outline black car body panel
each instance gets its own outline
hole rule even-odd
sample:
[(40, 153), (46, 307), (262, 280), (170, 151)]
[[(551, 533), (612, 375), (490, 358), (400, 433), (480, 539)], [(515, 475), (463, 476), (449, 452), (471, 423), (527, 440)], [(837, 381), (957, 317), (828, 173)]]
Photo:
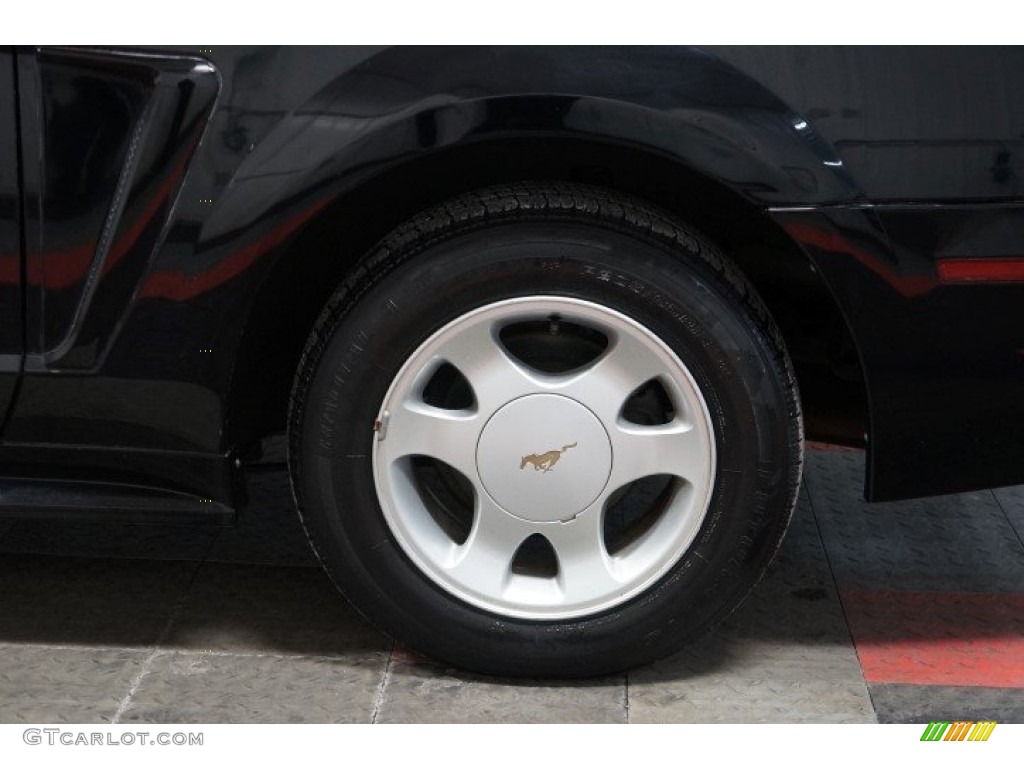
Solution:
[(899, 46), (759, 47), (709, 48), (755, 79), (795, 110), (841, 159), (864, 200), (874, 203), (909, 202), (1020, 201), (1024, 196), (1024, 162), (1019, 153), (1024, 144), (1024, 48)]
[[(1024, 285), (1007, 279), (979, 284), (940, 278), (939, 261), (984, 263), (1019, 256), (1024, 228), (1019, 150), (1024, 130), (1024, 51), (1001, 49), (265, 48), (151, 49), (16, 49), (0, 55), (0, 130), (0, 409), (7, 408), (0, 462), (9, 489), (60, 480), (138, 488), (194, 500), (193, 511), (227, 513), (240, 502), (233, 473), (255, 442), (284, 424), (287, 394), (305, 337), (334, 285), (373, 242), (420, 209), (468, 189), (511, 180), (555, 177), (613, 185), (680, 213), (708, 211), (711, 234), (728, 240), (735, 221), (777, 243), (743, 261), (771, 286), (774, 275), (798, 273), (818, 301), (827, 301), (849, 346), (849, 372), (830, 361), (821, 399), (853, 392), (865, 401), (868, 415), (847, 425), (841, 439), (868, 441), (869, 497), (878, 500), (1024, 482)], [(9, 508), (41, 507), (28, 492)], [(810, 423), (809, 436), (836, 437)]]
[(0, 56), (0, 174), (0, 427), (12, 401), (15, 388), (21, 369), (23, 350), (22, 325), (22, 276), (18, 146), (16, 91), (14, 87), (14, 70), (11, 55)]

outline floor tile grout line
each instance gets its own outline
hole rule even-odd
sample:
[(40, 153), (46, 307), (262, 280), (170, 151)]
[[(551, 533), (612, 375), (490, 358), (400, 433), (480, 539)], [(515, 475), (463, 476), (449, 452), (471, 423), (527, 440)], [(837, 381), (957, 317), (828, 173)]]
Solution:
[[(133, 680), (126, 695), (122, 700), (111, 720), (111, 724), (119, 724), (121, 718), (127, 710), (133, 697), (144, 679), (151, 669), (155, 659), (167, 650), (162, 645), (178, 618), (206, 560), (199, 560), (188, 582), (170, 612), (167, 621), (151, 647), (152, 651)], [(210, 549), (209, 545), (204, 556), (209, 554)]]
[(808, 504), (831, 581), (834, 587), (849, 641), (856, 657), (862, 680), (876, 723), (878, 719), (878, 712), (871, 689), (864, 675), (864, 668), (856, 642), (850, 624), (850, 620), (843, 599), (838, 577), (832, 563), (821, 524), (818, 518), (809, 483), (805, 475), (802, 481)]
[(375, 698), (370, 723), (376, 724), (383, 702), (386, 687), (389, 681), (390, 675), (394, 657), (396, 643), (392, 639), (388, 655)]
[(1024, 535), (1018, 530), (1008, 512), (1004, 506), (997, 493), (993, 490), (989, 490), (990, 495), (991, 494), (1000, 510), (1003, 514), (1018, 541), (1021, 545), (1022, 550), (1024, 550)]
[[(217, 527), (202, 557), (201, 563), (205, 564), (209, 562), (209, 558), (214, 549), (216, 544), (223, 534), (224, 528)], [(238, 512), (236, 509), (234, 528), (231, 530), (237, 530), (238, 520)]]
[(625, 697), (625, 721), (627, 725), (630, 724), (630, 701), (629, 678), (629, 672), (627, 671), (624, 675)]
[(153, 662), (160, 653), (160, 648), (155, 648), (143, 664), (141, 670), (132, 681), (130, 685), (127, 693), (120, 703), (111, 720), (111, 725), (116, 725), (120, 723), (120, 719), (127, 710), (133, 697), (144, 679), (151, 669)]

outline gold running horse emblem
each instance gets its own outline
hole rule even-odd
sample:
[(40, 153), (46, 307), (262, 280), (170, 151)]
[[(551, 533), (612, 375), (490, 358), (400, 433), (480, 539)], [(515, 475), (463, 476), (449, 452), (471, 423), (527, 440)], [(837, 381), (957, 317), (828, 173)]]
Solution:
[(527, 464), (531, 464), (535, 471), (547, 472), (551, 470), (561, 457), (561, 455), (570, 449), (576, 447), (577, 443), (574, 443), (563, 446), (561, 450), (552, 450), (542, 454), (532, 454), (522, 457), (520, 469), (524, 469)]

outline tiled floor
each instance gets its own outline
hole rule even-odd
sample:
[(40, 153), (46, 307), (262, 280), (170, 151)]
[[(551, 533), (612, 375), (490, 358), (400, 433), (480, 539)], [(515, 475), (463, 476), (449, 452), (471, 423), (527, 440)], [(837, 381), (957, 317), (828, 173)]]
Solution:
[(810, 449), (804, 485), (791, 530), (766, 580), (723, 628), (670, 659), (623, 676), (577, 683), (505, 681), (445, 669), (393, 645), (362, 620), (337, 594), (315, 564), (294, 514), (285, 478), (280, 472), (253, 474), (249, 488), (253, 504), (236, 530), (0, 522), (0, 722), (916, 722), (940, 719), (1024, 720), (1024, 487), (896, 504), (867, 505), (860, 500), (864, 456), (858, 452)]

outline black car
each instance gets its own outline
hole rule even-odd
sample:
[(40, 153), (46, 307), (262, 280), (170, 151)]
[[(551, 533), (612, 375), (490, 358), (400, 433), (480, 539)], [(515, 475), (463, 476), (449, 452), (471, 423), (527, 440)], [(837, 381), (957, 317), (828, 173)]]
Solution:
[(217, 48), (4, 48), (0, 62), (0, 515), (228, 524), (244, 506), (244, 472), (270, 436), (286, 432), (293, 492), (311, 544), (336, 584), (367, 617), (403, 642), (453, 664), (491, 673), (567, 677), (611, 672), (662, 657), (723, 619), (751, 589), (781, 542), (798, 491), (804, 438), (867, 448), (866, 497), (887, 500), (1024, 482), (1024, 50), (996, 48)]

